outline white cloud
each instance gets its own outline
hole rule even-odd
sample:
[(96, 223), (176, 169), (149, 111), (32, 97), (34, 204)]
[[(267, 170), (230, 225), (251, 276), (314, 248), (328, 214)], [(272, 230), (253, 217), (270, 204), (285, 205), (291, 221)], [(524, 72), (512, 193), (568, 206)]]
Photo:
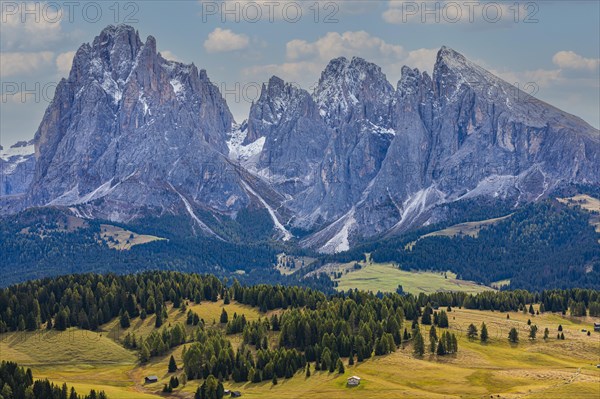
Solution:
[(600, 64), (600, 59), (586, 58), (572, 51), (560, 51), (555, 54), (552, 59), (553, 63), (562, 69), (587, 70), (594, 71), (599, 68)]
[(330, 32), (312, 43), (302, 40), (293, 40), (287, 43), (286, 48), (286, 55), (289, 60), (296, 60), (307, 57), (316, 57), (321, 60), (328, 60), (340, 56), (352, 57), (358, 55), (368, 59), (400, 59), (404, 54), (403, 46), (386, 43), (383, 39), (371, 35), (365, 31), (349, 31), (341, 34), (336, 32)]
[(68, 52), (62, 53), (57, 56), (55, 61), (58, 72), (63, 75), (68, 75), (71, 69), (74, 57), (76, 52), (74, 51), (70, 51)]
[(410, 51), (403, 61), (403, 65), (404, 64), (412, 68), (417, 68), (421, 71), (427, 71), (431, 74), (434, 66), (439, 49), (436, 48), (432, 49), (423, 48), (419, 49)]
[(170, 51), (169, 50), (165, 50), (160, 52), (163, 58), (170, 61), (182, 62), (182, 60), (176, 55)]
[(279, 64), (258, 65), (245, 68), (242, 73), (249, 78), (267, 80), (270, 76), (274, 75), (305, 88), (310, 91), (319, 79), (320, 74), (330, 60), (340, 56), (350, 58), (356, 56), (361, 57), (380, 66), (387, 74), (392, 83), (400, 78), (401, 69), (404, 65), (431, 73), (438, 50), (425, 48), (407, 51), (400, 45), (389, 43), (364, 31), (349, 31), (344, 33), (330, 32), (312, 42), (298, 39), (289, 41), (286, 46), (286, 62)]
[[(25, 50), (30, 51), (41, 50), (45, 50), (49, 45), (63, 42), (67, 35), (62, 31), (61, 24), (63, 16), (55, 7), (51, 7), (41, 8), (41, 3), (13, 2), (16, 8), (14, 11), (8, 7), (2, 7), (0, 14), (0, 20), (2, 24), (2, 33), (0, 36), (0, 41), (2, 48), (6, 51), (12, 51)], [(32, 14), (23, 14), (21, 8), (25, 8), (32, 11), (36, 6), (40, 9), (38, 16), (34, 11)]]
[(54, 53), (49, 51), (44, 51), (40, 52), (9, 52), (1, 53), (0, 60), (1, 77), (4, 78), (10, 76), (21, 75), (25, 75), (37, 72), (50, 66), (54, 60)]
[(600, 60), (587, 58), (581, 56), (572, 51), (560, 51), (553, 56), (552, 61), (559, 68), (553, 69), (540, 69), (520, 71), (509, 71), (497, 70), (488, 66), (484, 63), (480, 63), (492, 73), (500, 77), (506, 81), (520, 88), (531, 87), (541, 88), (574, 87), (598, 87), (597, 75), (591, 74), (589, 72), (596, 73), (600, 65)]
[(204, 47), (209, 53), (226, 52), (241, 50), (247, 48), (250, 42), (249, 38), (245, 35), (235, 33), (229, 29), (216, 28), (214, 31), (209, 34), (208, 38), (204, 43)]

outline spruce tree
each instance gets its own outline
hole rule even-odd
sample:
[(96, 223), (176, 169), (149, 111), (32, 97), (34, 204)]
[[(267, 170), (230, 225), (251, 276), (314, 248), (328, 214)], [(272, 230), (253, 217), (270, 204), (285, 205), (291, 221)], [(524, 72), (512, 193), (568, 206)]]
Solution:
[(452, 351), (453, 353), (457, 353), (458, 351), (458, 342), (455, 334), (452, 334)]
[(226, 324), (228, 321), (228, 315), (224, 307), (222, 310), (222, 312), (220, 318), (220, 323), (222, 324)]
[(424, 341), (421, 332), (417, 329), (414, 336), (414, 344), (413, 351), (416, 356), (423, 356), (424, 352), (425, 352)]
[(338, 372), (339, 374), (343, 374), (345, 373), (345, 369), (343, 363), (341, 359), (338, 359), (337, 366)]
[(436, 354), (440, 356), (442, 356), (446, 354), (445, 343), (444, 345), (444, 340), (440, 340), (437, 346), (437, 349)]
[(533, 326), (530, 326), (529, 338), (532, 340), (535, 340), (537, 335), (537, 329), (538, 329), (536, 325), (531, 325)]
[(471, 323), (468, 327), (467, 336), (469, 339), (473, 339), (477, 337), (478, 335), (477, 327), (473, 324)]
[(126, 312), (123, 312), (120, 318), (120, 324), (122, 328), (126, 329), (130, 327), (130, 319), (128, 311), (124, 311)]
[(516, 328), (514, 326), (509, 332), (508, 338), (511, 343), (518, 343), (519, 339), (518, 336), (518, 332)]
[(421, 320), (421, 323), (424, 325), (431, 325), (432, 323), (431, 315), (433, 314), (431, 307), (427, 306), (428, 307), (425, 307)]
[(431, 353), (435, 353), (437, 341), (438, 340), (437, 333), (435, 327), (436, 326), (432, 326), (430, 330), (429, 336), (430, 346), (430, 351)]
[(486, 322), (482, 322), (481, 328), (480, 339), (483, 343), (487, 342), (489, 338), (487, 327), (485, 323)]
[(168, 370), (169, 371), (167, 372), (172, 373), (177, 371), (177, 365), (175, 360), (172, 354), (169, 361)]
[(142, 346), (139, 357), (140, 357), (140, 361), (141, 363), (145, 363), (148, 362), (151, 356), (150, 350), (149, 349), (148, 344), (144, 343)]
[(438, 326), (441, 328), (448, 328), (449, 326), (449, 324), (448, 317), (446, 312), (442, 310), (439, 315), (439, 321)]

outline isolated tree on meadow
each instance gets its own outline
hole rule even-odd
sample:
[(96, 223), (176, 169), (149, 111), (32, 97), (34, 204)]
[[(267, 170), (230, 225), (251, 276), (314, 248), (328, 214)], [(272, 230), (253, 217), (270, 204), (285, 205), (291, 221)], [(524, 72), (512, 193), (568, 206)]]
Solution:
[(478, 332), (477, 327), (473, 324), (471, 323), (468, 327), (467, 333), (467, 337), (470, 339), (473, 339), (477, 337), (478, 336)]
[(537, 335), (537, 331), (538, 329), (536, 325), (534, 325), (530, 327), (529, 337), (531, 340), (535, 340)]
[(514, 327), (509, 331), (508, 338), (511, 343), (517, 343), (519, 340), (518, 336), (518, 332), (516, 328)]
[(485, 323), (486, 322), (482, 322), (481, 329), (480, 338), (481, 342), (487, 342), (489, 338), (487, 327)]

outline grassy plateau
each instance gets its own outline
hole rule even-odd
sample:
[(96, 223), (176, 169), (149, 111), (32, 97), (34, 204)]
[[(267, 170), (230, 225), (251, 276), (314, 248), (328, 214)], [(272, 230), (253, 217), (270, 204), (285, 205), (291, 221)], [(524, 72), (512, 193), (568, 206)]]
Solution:
[[(465, 398), (591, 398), (600, 398), (600, 369), (596, 367), (600, 360), (600, 333), (586, 334), (582, 329), (593, 330), (593, 318), (576, 318), (548, 313), (534, 316), (517, 312), (506, 313), (460, 309), (449, 311), (450, 329), (458, 335), (459, 351), (456, 355), (440, 358), (430, 354), (418, 359), (413, 354), (411, 341), (403, 343), (402, 347), (392, 354), (373, 358), (346, 368), (344, 374), (315, 371), (309, 379), (300, 371), (292, 379), (283, 379), (274, 387), (269, 381), (257, 384), (224, 382), (225, 388), (242, 391), (244, 397), (253, 398)], [(201, 381), (190, 381), (170, 394), (161, 394), (161, 388), (173, 374), (167, 372), (168, 359), (172, 353), (181, 368), (182, 346), (176, 347), (165, 356), (154, 358), (144, 366), (139, 364), (136, 352), (124, 349), (121, 342), (126, 332), (135, 332), (137, 336), (144, 336), (154, 329), (154, 315), (143, 321), (133, 318), (131, 328), (122, 331), (117, 320), (103, 326), (101, 333), (70, 329), (64, 332), (48, 331), (9, 333), (0, 335), (0, 359), (14, 361), (31, 368), (36, 378), (47, 378), (56, 383), (65, 382), (83, 392), (93, 388), (103, 390), (113, 399), (172, 397), (190, 399)], [(225, 305), (220, 301), (189, 305), (206, 321), (208, 328), (224, 328), (217, 322), (223, 306), (231, 316), (235, 312), (253, 320), (270, 315), (236, 303)], [(465, 334), (468, 324), (479, 326), (482, 321), (487, 324), (490, 335), (489, 343), (468, 339)], [(528, 318), (539, 327), (540, 333), (535, 341), (527, 340)], [(520, 331), (520, 343), (511, 345), (507, 339), (508, 330), (513, 327)], [(168, 323), (185, 322), (185, 315), (174, 309), (170, 309)], [(346, 379), (353, 374), (363, 378), (359, 387), (351, 388), (346, 387)], [(158, 375), (159, 383), (145, 385), (143, 381), (147, 375)], [(562, 327), (566, 340), (557, 340), (556, 335), (559, 323)], [(229, 337), (236, 347), (241, 341), (240, 334)], [(549, 340), (543, 340), (541, 332), (547, 327), (550, 331)], [(276, 336), (272, 334), (270, 345), (276, 346)], [(428, 326), (422, 326), (422, 331), (427, 332)]]

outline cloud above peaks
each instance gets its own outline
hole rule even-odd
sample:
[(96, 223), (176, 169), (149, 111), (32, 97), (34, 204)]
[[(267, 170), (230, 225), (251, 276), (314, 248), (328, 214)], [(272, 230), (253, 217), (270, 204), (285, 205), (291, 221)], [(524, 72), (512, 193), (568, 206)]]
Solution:
[(204, 43), (204, 47), (208, 53), (218, 53), (242, 50), (248, 47), (250, 43), (249, 37), (243, 34), (235, 34), (232, 30), (228, 29), (217, 28), (210, 33)]
[(404, 54), (403, 46), (386, 43), (383, 39), (372, 35), (365, 31), (348, 31), (343, 33), (331, 32), (313, 42), (297, 39), (288, 42), (286, 46), (286, 55), (289, 60), (297, 60), (307, 58), (316, 58), (327, 61), (333, 58), (340, 56), (352, 57), (358, 55), (368, 59), (380, 59), (384, 58), (391, 59), (400, 59)]
[(584, 70), (593, 71), (599, 68), (600, 64), (600, 59), (586, 58), (572, 51), (560, 51), (555, 54), (552, 59), (553, 63), (562, 69)]

